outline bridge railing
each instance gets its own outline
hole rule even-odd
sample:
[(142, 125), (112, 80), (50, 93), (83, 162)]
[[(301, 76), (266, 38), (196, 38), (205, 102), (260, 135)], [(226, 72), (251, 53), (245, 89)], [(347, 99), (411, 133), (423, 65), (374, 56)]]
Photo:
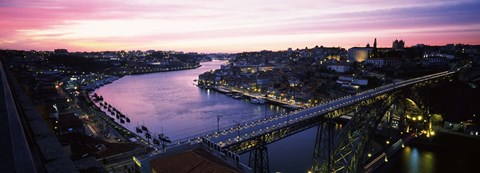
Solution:
[[(6, 120), (9, 127), (9, 132), (11, 147), (11, 152), (12, 157), (10, 161), (14, 162), (13, 163), (13, 169), (18, 172), (43, 172), (43, 170), (38, 168), (36, 161), (33, 156), (29, 142), (26, 135), (26, 129), (25, 125), (21, 119), (18, 106), (14, 98), (15, 93), (13, 91), (8, 80), (2, 63), (0, 61), (0, 73), (1, 85), (4, 85), (2, 89), (4, 93), (4, 98), (0, 98), (4, 103), (6, 107), (4, 116), (2, 114), (2, 120)], [(6, 133), (1, 135), (7, 135)]]
[[(209, 135), (214, 135), (216, 131), (217, 132), (222, 133), (223, 131), (227, 131), (233, 129), (231, 128), (236, 129), (238, 125), (236, 124), (233, 124), (226, 126), (219, 129), (216, 129), (204, 132), (186, 137), (185, 137), (178, 139), (172, 141), (172, 145), (180, 144), (183, 143), (203, 137)], [(269, 116), (265, 118), (266, 117), (262, 117), (254, 119), (241, 123), (240, 122), (240, 127), (244, 126), (250, 123), (259, 121), (260, 120), (265, 120), (269, 118), (276, 116), (280, 114), (274, 114), (276, 115)]]

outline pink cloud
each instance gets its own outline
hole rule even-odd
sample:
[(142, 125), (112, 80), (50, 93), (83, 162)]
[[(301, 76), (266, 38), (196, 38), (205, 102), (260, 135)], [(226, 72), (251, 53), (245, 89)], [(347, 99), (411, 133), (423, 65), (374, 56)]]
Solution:
[(144, 1), (112, 0), (103, 1), (85, 0), (42, 0), (36, 1), (25, 0), (13, 1), (0, 1), (0, 48), (19, 49), (53, 49), (61, 47), (75, 50), (168, 49), (191, 51), (225, 51), (230, 52), (269, 49), (283, 49), (296, 46), (301, 47), (318, 45), (347, 47), (365, 44), (375, 37), (381, 38), (380, 46), (390, 46), (393, 38), (403, 38), (409, 44), (423, 43), (428, 44), (462, 43), (479, 44), (480, 38), (478, 28), (480, 24), (478, 8), (480, 3), (473, 0), (447, 1), (426, 0), (419, 3), (413, 0), (387, 2), (376, 0), (358, 2), (349, 0), (340, 0), (320, 3), (314, 0), (300, 0), (295, 2), (284, 0), (253, 1), (213, 0), (208, 3), (195, 1)]

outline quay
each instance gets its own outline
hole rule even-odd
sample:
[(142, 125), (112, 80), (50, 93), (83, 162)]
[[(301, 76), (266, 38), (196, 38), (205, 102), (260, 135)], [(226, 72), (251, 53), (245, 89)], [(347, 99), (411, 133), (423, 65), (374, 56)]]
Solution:
[(297, 105), (286, 102), (284, 102), (274, 99), (270, 98), (260, 95), (255, 95), (244, 92), (237, 90), (233, 90), (221, 87), (204, 87), (207, 89), (211, 89), (220, 93), (225, 94), (239, 94), (248, 99), (256, 98), (260, 98), (266, 101), (266, 103), (272, 104), (273, 105), (277, 105), (291, 110), (295, 110), (303, 108), (302, 106)]

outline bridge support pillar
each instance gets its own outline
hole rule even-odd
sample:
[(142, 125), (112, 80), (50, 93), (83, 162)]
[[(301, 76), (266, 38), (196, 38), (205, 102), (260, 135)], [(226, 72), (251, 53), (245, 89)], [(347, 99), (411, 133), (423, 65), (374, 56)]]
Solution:
[[(328, 118), (323, 122), (318, 125), (318, 126), (314, 151), (313, 161), (311, 171), (314, 172), (332, 172), (332, 161), (331, 156), (333, 148), (334, 143), (333, 136), (334, 136), (333, 131), (333, 127), (334, 123), (332, 119)], [(322, 163), (326, 163), (326, 167), (322, 167)]]
[(249, 160), (249, 167), (251, 167), (252, 168), (254, 173), (269, 173), (269, 165), (268, 154), (268, 150), (264, 141), (265, 140), (259, 139), (257, 141), (257, 145), (250, 151)]

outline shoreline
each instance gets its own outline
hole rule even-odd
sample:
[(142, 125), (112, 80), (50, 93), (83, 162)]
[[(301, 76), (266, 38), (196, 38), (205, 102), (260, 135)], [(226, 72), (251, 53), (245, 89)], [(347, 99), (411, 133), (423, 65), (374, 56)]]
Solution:
[(227, 94), (240, 94), (245, 97), (247, 97), (247, 99), (258, 98), (265, 100), (265, 103), (272, 104), (270, 105), (275, 105), (292, 110), (295, 110), (304, 108), (304, 107), (283, 102), (271, 99), (272, 98), (267, 98), (263, 96), (255, 96), (244, 92), (232, 90), (224, 88), (214, 87), (206, 87), (197, 85), (197, 87), (204, 89), (211, 89), (215, 91), (226, 95)]
[[(203, 65), (199, 65), (190, 68), (172, 69), (151, 72), (147, 72), (133, 73), (121, 75), (105, 75), (99, 80), (85, 84), (81, 86), (82, 94), (86, 99), (84, 106), (88, 109), (91, 114), (98, 117), (111, 128), (114, 130), (129, 142), (145, 144), (147, 147), (162, 148), (161, 144), (159, 145), (153, 143), (153, 139), (146, 139), (146, 137), (141, 135), (133, 130), (131, 130), (122, 125), (122, 123), (117, 121), (113, 115), (113, 117), (108, 114), (107, 110), (101, 110), (104, 108), (98, 104), (101, 102), (108, 103), (104, 101), (96, 101), (92, 100), (93, 96), (92, 95), (96, 93), (96, 90), (104, 86), (122, 78), (128, 75), (137, 75), (162, 72), (177, 71), (195, 69), (200, 67)], [(131, 141), (130, 138), (136, 138), (136, 141)], [(117, 110), (113, 105), (111, 108)], [(123, 120), (121, 117), (118, 121)], [(129, 121), (125, 123), (130, 123)], [(145, 134), (144, 132), (140, 134)]]
[(172, 69), (164, 70), (149, 72), (137, 72), (126, 74), (120, 74), (118, 75), (114, 74), (104, 75), (106, 76), (110, 76), (105, 79), (101, 79), (101, 80), (82, 85), (82, 90), (84, 90), (88, 92), (93, 92), (93, 93), (99, 88), (111, 83), (124, 77), (130, 75), (138, 75), (154, 73), (167, 72), (174, 71), (178, 71), (196, 69), (203, 66), (201, 65), (199, 65), (197, 66), (189, 68), (176, 69)]
[(187, 70), (196, 69), (200, 67), (202, 67), (202, 65), (200, 64), (197, 66), (196, 66), (188, 68), (173, 69), (172, 67), (172, 69), (168, 68), (165, 70), (160, 70), (148, 72), (136, 72), (132, 73), (130, 72), (129, 74), (125, 74), (121, 77), (125, 76), (130, 75), (138, 75), (147, 74), (154, 73), (165, 72), (178, 71)]

